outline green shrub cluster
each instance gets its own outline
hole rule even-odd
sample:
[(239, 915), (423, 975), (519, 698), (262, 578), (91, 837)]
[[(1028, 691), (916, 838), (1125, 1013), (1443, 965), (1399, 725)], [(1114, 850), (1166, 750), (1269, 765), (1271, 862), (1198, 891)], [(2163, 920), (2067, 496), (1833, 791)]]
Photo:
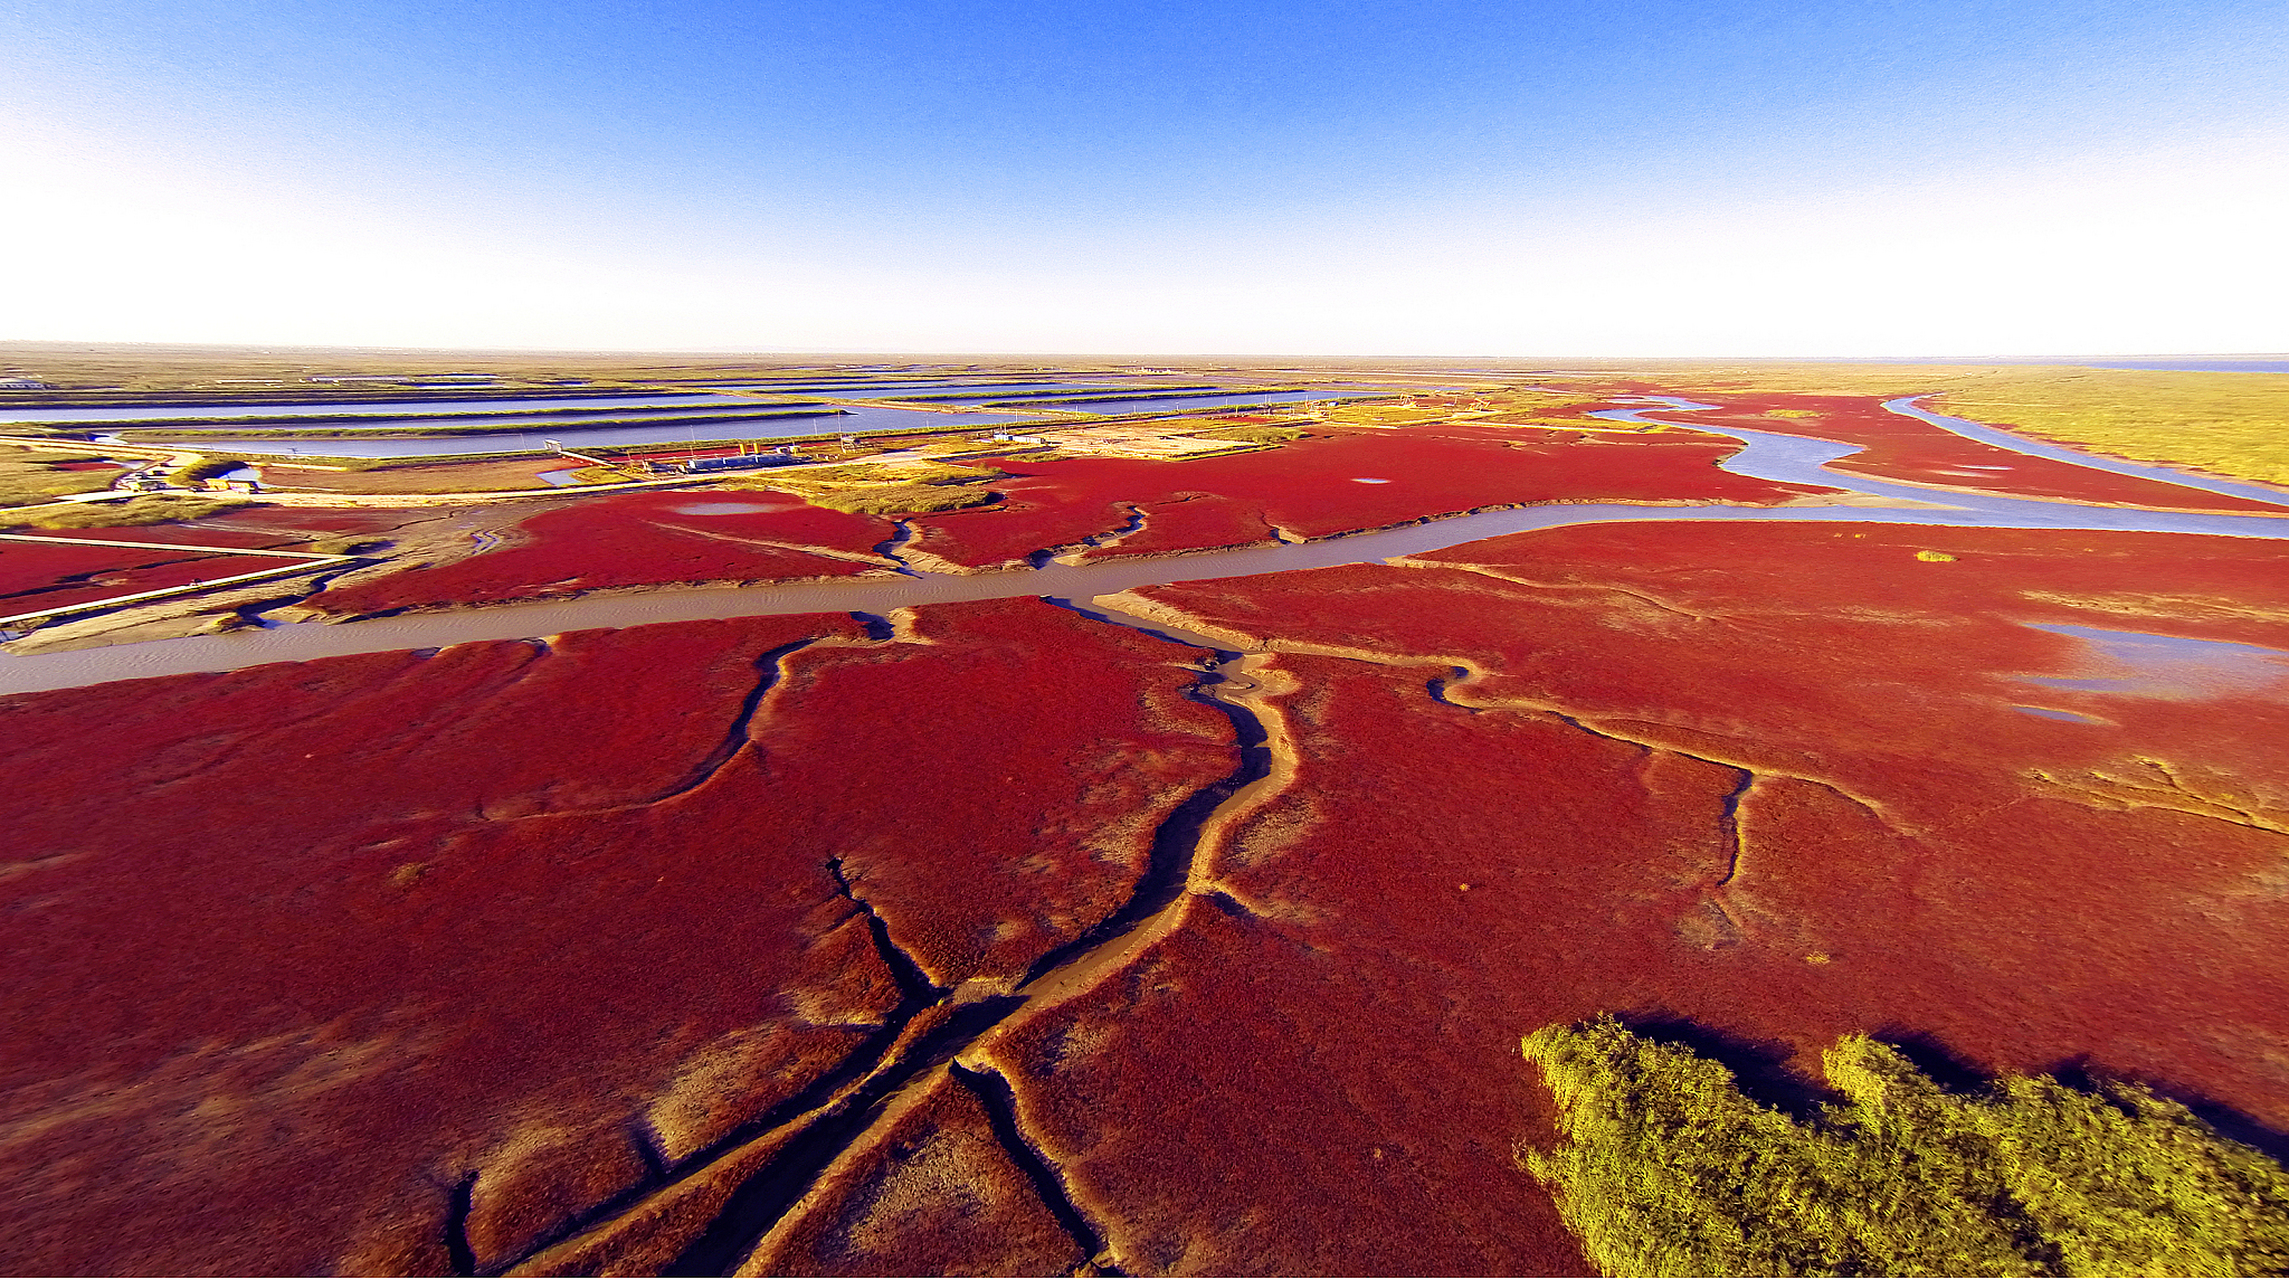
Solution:
[(354, 538), (330, 538), (313, 542), (303, 549), (319, 554), (349, 556), (366, 554), (384, 549), (391, 544), (386, 540)]
[(874, 486), (807, 495), (805, 499), (814, 505), (857, 514), (890, 515), (914, 514), (952, 510), (988, 504), (999, 500), (999, 494), (981, 487), (917, 483)]
[(934, 461), (888, 465), (866, 463), (754, 473), (725, 479), (716, 487), (766, 489), (795, 495), (816, 506), (858, 514), (897, 515), (936, 512), (985, 505), (1000, 500), (1001, 495), (984, 488), (981, 482), (1004, 477), (1000, 470)]
[(168, 473), (166, 478), (169, 483), (185, 488), (200, 488), (206, 480), (224, 475), (240, 468), (242, 464), (234, 458), (204, 458), (179, 467)]
[(55, 464), (95, 460), (100, 455), (55, 453), (13, 448), (0, 453), (0, 506), (31, 505), (45, 503), (66, 495), (100, 490), (108, 487), (118, 473), (110, 471), (64, 471)]
[(890, 465), (863, 463), (806, 470), (789, 474), (784, 479), (799, 485), (823, 485), (890, 483), (913, 485), (957, 485), (1000, 478), (1006, 473), (990, 467), (977, 467), (939, 461), (919, 461)]
[(1274, 444), (1305, 438), (1309, 433), (1298, 428), (1267, 425), (1244, 425), (1194, 433), (1195, 438), (1237, 441), (1258, 444)]
[(1824, 1074), (1843, 1099), (1806, 1123), (1747, 1098), (1727, 1068), (1678, 1046), (1642, 1038), (1606, 1016), (1582, 1025), (1544, 1028), (1523, 1043), (1556, 1094), (1563, 1142), (1554, 1152), (1523, 1152), (1526, 1168), (1547, 1185), (1596, 1266), (1612, 1275), (2240, 1275), (2289, 1273), (2289, 1175), (2263, 1154), (2224, 1138), (2184, 1107), (2130, 1083), (2103, 1082), (2087, 1093), (2046, 1077), (2006, 1077), (1978, 1096), (1947, 1092), (1889, 1045), (1849, 1036), (1824, 1054)]

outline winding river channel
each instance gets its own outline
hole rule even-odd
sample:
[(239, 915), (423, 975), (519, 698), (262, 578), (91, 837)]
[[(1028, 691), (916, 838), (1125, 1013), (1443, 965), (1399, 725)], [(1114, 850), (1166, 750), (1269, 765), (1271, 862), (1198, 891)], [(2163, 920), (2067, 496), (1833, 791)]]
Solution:
[[(1489, 511), (1307, 542), (966, 575), (921, 573), (737, 588), (681, 588), (400, 616), (343, 624), (303, 623), (219, 635), (144, 642), (28, 656), (0, 656), (0, 693), (44, 691), (156, 676), (233, 670), (270, 663), (551, 635), (667, 622), (819, 612), (883, 612), (923, 604), (1034, 596), (1076, 601), (1152, 584), (1246, 576), (1421, 555), (1480, 539), (1574, 524), (1698, 520), (1911, 524), (2028, 529), (2141, 531), (2289, 539), (2289, 493), (2078, 453), (1921, 409), (1908, 396), (1884, 407), (2007, 450), (2282, 505), (2282, 516), (2166, 512), (1995, 496), (1868, 479), (1826, 469), (1825, 463), (1859, 452), (1863, 447), (1804, 436), (1688, 423), (1670, 424), (1740, 439), (1745, 447), (1718, 465), (1729, 472), (1765, 480), (1827, 487), (1914, 506), (1668, 507), (1622, 504), (1558, 504)], [(1651, 408), (1606, 411), (1597, 416), (1625, 422), (1660, 423)], [(1679, 409), (1716, 407), (1670, 398), (1648, 398), (1648, 404)]]

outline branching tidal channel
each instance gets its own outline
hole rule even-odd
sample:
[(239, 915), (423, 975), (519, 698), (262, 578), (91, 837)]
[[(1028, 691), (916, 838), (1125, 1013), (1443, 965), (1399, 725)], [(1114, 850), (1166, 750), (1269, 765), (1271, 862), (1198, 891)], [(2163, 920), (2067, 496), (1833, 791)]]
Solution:
[[(1089, 1221), (1052, 1160), (1023, 1132), (1013, 1087), (1001, 1069), (985, 1058), (965, 1059), (987, 1039), (1083, 993), (1175, 928), (1215, 852), (1214, 845), (1231, 820), (1269, 797), (1256, 783), (1273, 773), (1266, 714), (1250, 700), (1257, 687), (1242, 671), (1244, 655), (1220, 649), (1204, 660), (1186, 696), (1223, 713), (1235, 728), (1232, 772), (1186, 797), (1155, 829), (1144, 867), (1123, 902), (1083, 933), (1041, 956), (1012, 987), (976, 981), (951, 988), (938, 985), (894, 937), (837, 858), (824, 867), (838, 893), (864, 921), (878, 956), (897, 984), (901, 999), (881, 1025), (836, 1066), (799, 1094), (680, 1161), (661, 1164), (653, 1177), (577, 1217), (511, 1258), (476, 1260), (465, 1235), (469, 1182), (460, 1183), (447, 1213), (447, 1255), (476, 1275), (499, 1275), (533, 1263), (548, 1250), (623, 1215), (641, 1202), (708, 1172), (728, 1155), (775, 1133), (780, 1141), (769, 1160), (739, 1183), (706, 1226), (662, 1271), (670, 1275), (729, 1275), (768, 1244), (837, 1163), (872, 1148), (871, 1138), (944, 1081), (969, 1090), (987, 1113), (995, 1137), (1094, 1271), (1120, 1273), (1103, 1225)], [(1099, 622), (1129, 628), (1170, 644), (1203, 644), (1141, 619), (1058, 601)]]

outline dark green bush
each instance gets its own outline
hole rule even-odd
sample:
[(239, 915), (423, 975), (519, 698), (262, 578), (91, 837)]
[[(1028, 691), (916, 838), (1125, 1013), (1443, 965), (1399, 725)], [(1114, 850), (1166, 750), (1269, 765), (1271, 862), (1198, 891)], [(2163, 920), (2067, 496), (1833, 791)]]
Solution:
[(2240, 1275), (2289, 1273), (2289, 1175), (2263, 1154), (2223, 1137), (2181, 1105), (2131, 1083), (2103, 1082), (2087, 1093), (2046, 1077), (2006, 1077), (1982, 1095), (1948, 1093), (1895, 1050), (1864, 1036), (1849, 1036), (1824, 1054), (1824, 1074), (1844, 1100), (1805, 1123), (1745, 1097), (1729, 1070), (1682, 1047), (1645, 1039), (1607, 1017), (1580, 1025), (1544, 1028), (1524, 1040), (1525, 1055), (1540, 1066), (1559, 1103), (1562, 1143), (1554, 1152), (1524, 1152), (1525, 1167), (1551, 1188), (1562, 1213), (1599, 1269), (1613, 1275)]

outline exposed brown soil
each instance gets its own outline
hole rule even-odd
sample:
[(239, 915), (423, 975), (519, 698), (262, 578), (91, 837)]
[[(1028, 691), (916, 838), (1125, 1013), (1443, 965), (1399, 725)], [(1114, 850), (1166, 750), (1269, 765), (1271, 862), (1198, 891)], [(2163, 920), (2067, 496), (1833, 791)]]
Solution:
[[(545, 488), (548, 484), (537, 477), (543, 472), (586, 465), (551, 455), (506, 460), (397, 465), (361, 470), (331, 470), (265, 462), (260, 468), (269, 484), (289, 489), (349, 494), (406, 494), (461, 493)], [(324, 441), (306, 443), (309, 452), (322, 452)]]

